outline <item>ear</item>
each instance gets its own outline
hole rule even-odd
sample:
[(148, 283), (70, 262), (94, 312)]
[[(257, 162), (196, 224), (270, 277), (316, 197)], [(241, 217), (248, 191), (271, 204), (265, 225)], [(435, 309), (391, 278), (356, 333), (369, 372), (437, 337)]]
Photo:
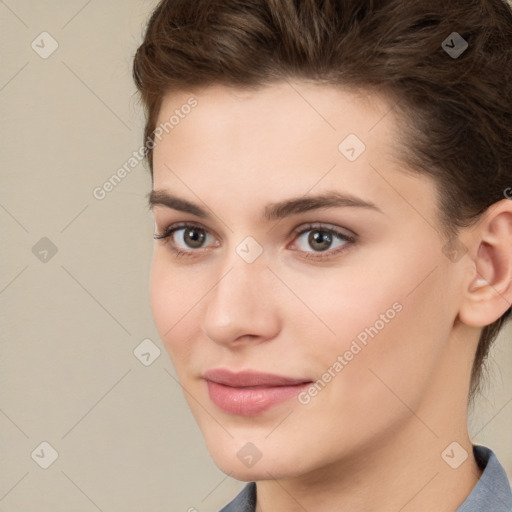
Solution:
[(491, 324), (498, 319), (511, 307), (512, 301), (512, 200), (504, 199), (492, 205), (485, 213), (472, 233), (468, 249), (468, 254), (474, 264), (473, 271), (469, 273), (465, 285), (464, 295), (459, 314), (460, 320), (465, 324), (476, 327), (484, 327)]

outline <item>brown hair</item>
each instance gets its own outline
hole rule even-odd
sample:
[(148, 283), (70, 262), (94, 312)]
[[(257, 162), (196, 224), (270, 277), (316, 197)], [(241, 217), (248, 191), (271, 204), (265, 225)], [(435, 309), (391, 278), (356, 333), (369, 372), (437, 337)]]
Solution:
[[(162, 0), (151, 15), (143, 41), (134, 58), (133, 76), (146, 112), (145, 140), (147, 158), (151, 172), (155, 129), (162, 99), (167, 92), (217, 84), (243, 88), (257, 88), (289, 78), (295, 78), (377, 92), (386, 95), (403, 125), (401, 158), (412, 169), (430, 176), (437, 182), (441, 232), (452, 242), (460, 227), (472, 225), (492, 204), (504, 198), (504, 193), (512, 184), (512, 12), (505, 0), (307, 0)], [(479, 389), (482, 371), (490, 347), (511, 312), (510, 307), (501, 318), (483, 328), (472, 369), (470, 397)], [(461, 55), (450, 53), (450, 48), (455, 48), (454, 31), (469, 45)]]

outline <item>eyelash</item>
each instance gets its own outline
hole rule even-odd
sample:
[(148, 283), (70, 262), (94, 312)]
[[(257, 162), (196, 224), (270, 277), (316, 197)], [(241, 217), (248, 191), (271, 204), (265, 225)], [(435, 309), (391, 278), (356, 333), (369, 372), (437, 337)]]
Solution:
[[(297, 238), (305, 233), (309, 231), (315, 230), (331, 234), (336, 239), (346, 242), (344, 245), (334, 250), (321, 251), (317, 252), (313, 252), (297, 251), (304, 253), (304, 259), (324, 260), (333, 257), (346, 250), (351, 245), (356, 242), (356, 237), (348, 235), (334, 229), (321, 224), (307, 224), (293, 231), (294, 238)], [(167, 227), (162, 234), (156, 234), (152, 237), (156, 240), (167, 240), (177, 231), (184, 229), (194, 228), (208, 233), (208, 230), (198, 224), (187, 222), (183, 222)], [(194, 258), (200, 255), (196, 253), (201, 252), (201, 248), (188, 251), (181, 250), (175, 247), (171, 241), (169, 244), (170, 248), (177, 258), (186, 257)]]

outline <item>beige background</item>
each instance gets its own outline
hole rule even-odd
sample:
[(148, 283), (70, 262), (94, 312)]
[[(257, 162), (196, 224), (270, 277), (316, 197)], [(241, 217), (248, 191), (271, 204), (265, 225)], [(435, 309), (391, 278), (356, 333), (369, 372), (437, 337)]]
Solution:
[[(143, 117), (131, 78), (131, 61), (154, 1), (132, 0), (36, 0), (0, 1), (0, 32), (1, 50), (0, 89), (1, 143), (0, 226), (3, 242), (0, 246), (1, 356), (0, 391), (0, 512), (129, 511), (214, 511), (230, 500), (244, 484), (225, 477), (211, 462), (201, 436), (187, 408), (153, 323), (149, 306), (148, 279), (152, 247), (152, 222), (144, 201), (151, 182), (142, 163), (102, 200), (94, 199), (93, 189), (101, 185), (141, 147)], [(494, 350), (491, 371), (494, 383), (479, 402), (470, 424), (476, 442), (493, 447), (512, 477), (512, 332), (509, 327)], [(163, 351), (151, 365), (145, 367), (132, 352), (146, 338)], [(58, 249), (43, 262), (33, 252), (33, 246), (46, 236)], [(49, 36), (37, 37), (45, 30), (58, 42), (58, 49), (45, 60), (30, 45), (35, 39), (41, 53), (51, 48)], [(38, 445), (45, 440), (58, 452), (58, 459), (46, 470), (37, 465), (50, 457), (49, 449)]]

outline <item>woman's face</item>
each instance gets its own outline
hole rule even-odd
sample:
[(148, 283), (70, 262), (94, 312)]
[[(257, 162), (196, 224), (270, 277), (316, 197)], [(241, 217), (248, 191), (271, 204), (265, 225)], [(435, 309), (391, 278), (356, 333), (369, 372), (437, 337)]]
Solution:
[[(169, 122), (154, 150), (154, 192), (152, 199), (157, 234), (176, 229), (167, 238), (155, 241), (151, 281), (152, 307), (157, 328), (174, 365), (186, 398), (218, 467), (238, 479), (253, 480), (304, 475), (341, 460), (351, 460), (403, 437), (432, 439), (433, 432), (442, 432), (443, 414), (441, 388), (459, 392), (462, 370), (454, 370), (455, 345), (452, 334), (463, 276), (462, 265), (445, 256), (437, 227), (435, 187), (429, 178), (409, 173), (393, 159), (396, 120), (387, 103), (373, 96), (369, 102), (343, 90), (298, 82), (277, 84), (254, 93), (215, 86), (194, 94), (172, 93), (165, 97), (157, 124)], [(439, 452), (452, 440), (439, 438)]]

